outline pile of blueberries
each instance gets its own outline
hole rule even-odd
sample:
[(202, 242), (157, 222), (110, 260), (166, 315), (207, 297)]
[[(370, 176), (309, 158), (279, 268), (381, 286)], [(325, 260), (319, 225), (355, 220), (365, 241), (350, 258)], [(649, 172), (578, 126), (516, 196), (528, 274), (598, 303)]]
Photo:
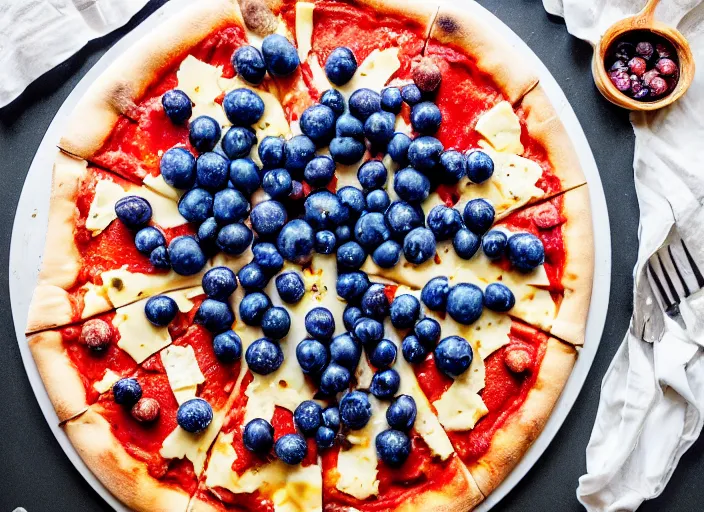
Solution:
[[(313, 252), (336, 255), (338, 270), (336, 293), (348, 303), (343, 316), (346, 332), (334, 337), (335, 321), (331, 312), (323, 307), (312, 308), (305, 317), (306, 338), (297, 345), (296, 354), (301, 369), (318, 383), (320, 397), (329, 399), (348, 389), (364, 349), (376, 370), (369, 391), (381, 400), (393, 400), (400, 387), (400, 375), (392, 368), (397, 356), (397, 345), (384, 337), (384, 320), (388, 315), (395, 328), (410, 330), (401, 345), (404, 358), (411, 363), (420, 363), (432, 349), (438, 369), (454, 377), (469, 369), (473, 356), (471, 345), (458, 335), (441, 339), (440, 323), (431, 318), (420, 318), (420, 301), (410, 293), (389, 299), (384, 284), (373, 284), (360, 269), (369, 254), (378, 267), (392, 268), (402, 256), (415, 265), (435, 257), (437, 240), (451, 240), (459, 257), (469, 260), (480, 248), (491, 260), (507, 256), (516, 269), (527, 272), (544, 263), (544, 249), (540, 239), (529, 233), (512, 234), (490, 229), (496, 216), (492, 205), (481, 198), (469, 201), (462, 212), (442, 204), (432, 209), (426, 219), (421, 204), (438, 184), (455, 184), (466, 175), (475, 184), (491, 178), (495, 164), (486, 152), (445, 150), (435, 135), (443, 117), (430, 98), (440, 78), (382, 90), (381, 94), (365, 88), (355, 91), (347, 102), (340, 92), (331, 88), (299, 118), (302, 134), (291, 138), (267, 137), (258, 142), (252, 127), (264, 114), (264, 103), (254, 90), (239, 88), (224, 95), (223, 107), (231, 126), (222, 138), (218, 122), (204, 115), (189, 124), (190, 143), (200, 153), (197, 158), (184, 148), (176, 147), (164, 152), (159, 169), (167, 184), (186, 191), (179, 203), (179, 212), (190, 222), (199, 223), (198, 235), (173, 238), (167, 249), (162, 232), (148, 225), (152, 212), (146, 200), (132, 195), (121, 200), (115, 207), (118, 218), (136, 232), (135, 245), (157, 266), (190, 276), (200, 271), (213, 253), (242, 254), (254, 241), (252, 260), (235, 275), (228, 267), (214, 267), (202, 277), (206, 296), (194, 319), (213, 333), (215, 354), (223, 363), (241, 359), (241, 339), (231, 328), (235, 317), (226, 300), (240, 284), (247, 293), (239, 304), (240, 319), (247, 325), (261, 327), (264, 337), (251, 343), (244, 356), (251, 371), (264, 376), (278, 370), (285, 356), (278, 342), (288, 334), (291, 322), (287, 309), (274, 306), (263, 290), (273, 277), (282, 302), (296, 304), (305, 294), (304, 278), (296, 271), (281, 272), (285, 260), (298, 264), (308, 264)], [(367, 394), (357, 390), (344, 395), (338, 407), (323, 409), (313, 401), (302, 402), (293, 415), (300, 433), (281, 437), (274, 448), (278, 457), (291, 465), (303, 461), (307, 447), (304, 436), (314, 436), (320, 449), (330, 448), (342, 423), (349, 429), (361, 429), (371, 418), (371, 407)], [(446, 312), (459, 323), (472, 324), (485, 308), (503, 312), (511, 309), (516, 301), (510, 289), (501, 283), (490, 284), (484, 292), (475, 285), (462, 283), (452, 286), (443, 276), (427, 282), (420, 298), (430, 310)], [(237, 50), (232, 61), (240, 77), (254, 84), (261, 83), (267, 70), (274, 76), (288, 75), (299, 65), (295, 49), (284, 37), (274, 35), (265, 38), (261, 51), (248, 45)], [(375, 439), (380, 459), (392, 465), (402, 464), (411, 449), (407, 431), (413, 426), (416, 410), (413, 398), (401, 394), (386, 412), (390, 428)], [(368, 150), (373, 155), (387, 154), (403, 168), (395, 174), (393, 188), (400, 199), (392, 203), (386, 191), (387, 168), (375, 158), (360, 165), (357, 176), (362, 188), (347, 186), (333, 192), (327, 189), (335, 175), (336, 166), (357, 163)], [(353, 53), (347, 48), (336, 48), (326, 62), (325, 71), (332, 84), (343, 85), (351, 79), (358, 67)], [(207, 428), (213, 411), (205, 400), (195, 399), (180, 405), (178, 424), (191, 433)], [(266, 455), (273, 445), (273, 427), (264, 419), (255, 419), (244, 428), (244, 444), (251, 451)], [(175, 301), (161, 295), (148, 300), (144, 312), (154, 325), (167, 326), (178, 314)], [(166, 113), (174, 123), (184, 123), (191, 117), (191, 100), (180, 90), (171, 90), (161, 98)], [(393, 131), (404, 101), (411, 109), (410, 119), (417, 138)], [(135, 379), (122, 379), (114, 387), (116, 401), (123, 387), (135, 389)], [(250, 208), (251, 195), (261, 187), (270, 197)], [(262, 170), (248, 156), (256, 143)], [(315, 153), (328, 146), (330, 156)], [(313, 190), (306, 197), (303, 181)], [(252, 229), (243, 223), (249, 217)]]

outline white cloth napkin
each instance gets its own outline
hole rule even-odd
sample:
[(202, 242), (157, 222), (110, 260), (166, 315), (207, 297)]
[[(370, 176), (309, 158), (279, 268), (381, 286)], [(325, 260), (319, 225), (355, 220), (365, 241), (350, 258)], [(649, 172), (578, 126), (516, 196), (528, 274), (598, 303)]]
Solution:
[[(700, 69), (686, 95), (670, 107), (653, 113), (631, 113), (631, 119), (636, 137), (634, 162), (635, 182), (640, 207), (639, 254), (634, 273), (634, 311), (629, 331), (604, 377), (599, 408), (587, 451), (587, 474), (580, 478), (576, 496), (588, 511), (634, 511), (643, 501), (658, 496), (669, 480), (680, 458), (701, 433), (704, 418), (704, 291), (697, 292), (680, 304), (685, 329), (662, 313), (645, 272), (648, 259), (665, 242), (683, 238), (700, 269), (704, 270), (704, 120), (704, 0), (662, 0), (656, 11), (656, 19), (677, 27), (688, 39)], [(552, 14), (564, 16), (569, 33), (595, 44), (605, 29), (618, 20), (636, 13), (645, 5), (645, 0), (543, 0), (545, 9)]]
[(134, 14), (146, 4), (147, 0), (0, 0), (0, 71), (2, 75), (0, 82), (0, 107), (5, 106), (18, 96), (31, 82), (75, 53), (89, 41), (106, 34), (125, 24)]

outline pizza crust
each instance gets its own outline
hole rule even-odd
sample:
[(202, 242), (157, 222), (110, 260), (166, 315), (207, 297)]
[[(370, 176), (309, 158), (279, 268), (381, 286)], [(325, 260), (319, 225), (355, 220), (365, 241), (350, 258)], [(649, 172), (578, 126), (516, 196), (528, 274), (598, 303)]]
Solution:
[(494, 435), (487, 453), (474, 463), (469, 465), (469, 470), (480, 490), (485, 496), (492, 492), (509, 474), (542, 431), (563, 388), (571, 372), (576, 359), (576, 349), (554, 338), (548, 338), (547, 349), (540, 367), (538, 377), (520, 409), (507, 420)]
[(492, 77), (493, 81), (510, 102), (515, 105), (532, 89), (538, 84), (539, 78), (522, 56), (498, 34), (485, 24), (480, 17), (471, 11), (476, 8), (474, 2), (468, 2), (459, 7), (442, 6), (433, 24), (430, 36), (431, 40), (457, 47), (471, 56), (479, 69)]
[(104, 145), (120, 116), (129, 114), (146, 91), (165, 70), (164, 66), (183, 56), (193, 47), (214, 31), (229, 26), (243, 24), (238, 5), (234, 0), (199, 0), (166, 23), (161, 24), (122, 54), (113, 64), (96, 79), (77, 105), (69, 119), (67, 128), (59, 143), (60, 147), (69, 153), (90, 160)]
[(67, 435), (86, 465), (112, 494), (130, 508), (138, 511), (153, 512), (161, 511), (168, 512), (176, 512), (187, 508), (190, 497), (185, 491), (158, 481), (149, 474), (145, 465), (130, 456), (113, 434), (109, 424), (96, 410), (94, 405), (78, 417), (68, 421), (63, 427)]

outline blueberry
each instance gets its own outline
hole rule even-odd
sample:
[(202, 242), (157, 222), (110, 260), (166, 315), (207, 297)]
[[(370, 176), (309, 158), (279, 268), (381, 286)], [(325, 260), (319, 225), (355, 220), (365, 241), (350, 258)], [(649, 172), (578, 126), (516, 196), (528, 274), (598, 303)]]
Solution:
[(403, 238), (415, 228), (422, 227), (425, 221), (424, 215), (421, 208), (411, 205), (403, 201), (394, 201), (386, 211), (384, 215), (392, 236), (398, 240), (403, 240)]
[(408, 431), (413, 427), (417, 413), (417, 409), (415, 401), (410, 395), (400, 395), (393, 401), (387, 410), (386, 413), (387, 422), (391, 428), (402, 431)]
[(277, 199), (281, 200), (286, 198), (292, 191), (292, 179), (289, 173), (286, 169), (280, 168), (267, 171), (262, 178), (262, 187), (267, 194), (273, 199)]
[(280, 271), (284, 263), (283, 257), (278, 252), (274, 244), (270, 243), (259, 243), (252, 248), (253, 256), (253, 261), (259, 265), (264, 271), (271, 275), (272, 275)]
[(396, 87), (388, 87), (383, 89), (381, 93), (381, 108), (386, 111), (396, 114), (400, 113), (402, 105), (403, 99), (400, 90)]
[(441, 332), (441, 326), (437, 321), (427, 316), (415, 324), (414, 331), (415, 335), (420, 343), (427, 347), (434, 347), (440, 338)]
[(194, 322), (203, 326), (210, 331), (214, 333), (219, 333), (224, 331), (230, 329), (235, 320), (234, 314), (227, 303), (211, 299), (205, 299), (199, 307), (194, 319)]
[(135, 378), (122, 378), (115, 383), (112, 388), (113, 396), (115, 402), (126, 407), (131, 407), (136, 403), (137, 403), (142, 396), (142, 388)]
[(311, 339), (305, 339), (298, 344), (296, 350), (296, 356), (303, 373), (317, 375), (321, 373), (328, 364), (329, 360), (327, 349), (320, 341)]
[(320, 104), (316, 104), (306, 109), (301, 116), (300, 121), (300, 130), (319, 146), (327, 145), (335, 134), (335, 115), (330, 107)]
[(280, 167), (284, 165), (285, 157), (284, 151), (286, 142), (281, 137), (267, 136), (260, 143), (258, 147), (258, 154), (263, 167), (263, 168), (268, 169)]
[(304, 460), (307, 454), (307, 445), (305, 439), (301, 436), (297, 434), (286, 434), (278, 439), (275, 444), (275, 453), (280, 460), (289, 465), (298, 465)]
[(363, 317), (355, 323), (354, 332), (355, 337), (365, 346), (369, 346), (380, 341), (383, 339), (384, 331), (384, 327), (382, 323), (376, 320), (369, 318), (365, 318)]
[(237, 289), (237, 283), (234, 272), (228, 267), (221, 266), (215, 267), (206, 272), (202, 280), (202, 286), (207, 296), (215, 300), (224, 301)]
[(282, 204), (277, 201), (271, 200), (267, 200), (257, 204), (252, 210), (250, 217), (252, 228), (260, 237), (269, 237), (277, 235), (287, 221), (287, 215), (286, 210)]
[(419, 88), (414, 84), (409, 84), (401, 88), (401, 94), (402, 98), (408, 105), (412, 106), (418, 103), (422, 100), (422, 94)]
[(229, 167), (229, 177), (231, 182), (236, 189), (249, 196), (261, 186), (261, 180), (259, 170), (256, 164), (250, 158), (242, 158), (231, 161)]
[(386, 211), (390, 204), (390, 200), (388, 195), (385, 190), (380, 189), (376, 189), (378, 190), (373, 190), (368, 193), (366, 199), (368, 209), (372, 212), (378, 212), (382, 213)]
[(219, 190), (225, 187), (229, 176), (229, 163), (227, 159), (218, 153), (212, 152), (205, 152), (199, 156), (196, 162), (196, 181), (199, 186), (207, 190), (214, 191)]
[(338, 248), (336, 256), (337, 263), (339, 271), (351, 271), (358, 270), (362, 265), (366, 259), (367, 255), (363, 248), (356, 242), (350, 241), (343, 244)]
[(177, 422), (180, 427), (187, 432), (195, 434), (204, 431), (210, 424), (213, 418), (213, 411), (211, 405), (205, 400), (201, 398), (193, 398), (181, 404), (178, 409), (177, 414)]
[(459, 336), (449, 336), (441, 341), (434, 350), (434, 355), (435, 363), (438, 369), (449, 376), (456, 377), (460, 375), (469, 368), (473, 359), (473, 349), (466, 339)]
[(337, 295), (348, 302), (354, 302), (359, 300), (370, 284), (368, 277), (365, 273), (357, 271), (348, 273), (340, 274), (337, 279), (336, 286)]
[(349, 429), (356, 430), (363, 428), (368, 423), (371, 418), (372, 412), (372, 408), (367, 395), (360, 391), (355, 390), (348, 393), (341, 399), (339, 408), (341, 420)]
[(246, 291), (262, 290), (268, 283), (268, 277), (260, 266), (254, 262), (250, 262), (241, 268), (238, 273), (238, 278), (241, 284)]
[(332, 158), (328, 156), (317, 156), (310, 161), (306, 166), (304, 170), (304, 177), (308, 184), (314, 187), (324, 187), (330, 182), (335, 174), (335, 164)]
[(375, 442), (376, 449), (379, 459), (387, 465), (391, 467), (401, 467), (411, 453), (411, 442), (407, 435), (402, 432), (397, 430), (390, 429), (384, 431), (377, 435)]
[(200, 188), (193, 188), (184, 194), (179, 201), (178, 206), (179, 213), (189, 222), (202, 222), (212, 215), (213, 211), (213, 196), (207, 190)]
[(350, 165), (359, 161), (364, 155), (366, 149), (363, 143), (351, 137), (336, 137), (330, 142), (329, 149), (331, 156), (335, 161), (344, 165)]
[(499, 312), (508, 312), (515, 304), (515, 296), (507, 286), (501, 283), (491, 283), (486, 288), (484, 292), (484, 306), (488, 309)]
[(256, 137), (252, 130), (244, 127), (232, 126), (225, 134), (222, 140), (222, 149), (229, 159), (237, 159), (249, 156), (252, 147), (256, 141)]
[(508, 253), (509, 259), (513, 266), (519, 270), (524, 272), (528, 272), (543, 264), (545, 260), (545, 253), (543, 243), (535, 235), (528, 233), (519, 233), (511, 236), (508, 241)]
[(335, 330), (335, 321), (332, 314), (327, 308), (321, 307), (317, 307), (308, 311), (304, 321), (306, 330), (312, 337), (322, 341), (326, 341), (331, 339)]
[(400, 377), (397, 371), (393, 369), (387, 369), (385, 370), (377, 371), (373, 376), (370, 388), (370, 392), (376, 397), (380, 399), (391, 399), (397, 393), (400, 386)]
[(161, 100), (164, 111), (173, 124), (183, 124), (192, 116), (192, 104), (190, 99), (185, 92), (177, 89), (173, 89), (165, 92), (163, 95)]
[(364, 126), (364, 132), (366, 137), (373, 145), (383, 147), (394, 137), (395, 117), (393, 113), (383, 111), (372, 113), (366, 120)]
[(320, 103), (330, 108), (336, 116), (340, 116), (344, 114), (346, 104), (344, 96), (338, 90), (334, 89), (329, 89), (323, 93), (320, 99)]
[(426, 306), (431, 310), (438, 311), (445, 311), (450, 288), (447, 277), (435, 277), (426, 283), (423, 288), (421, 294), (421, 299)]
[(336, 137), (351, 137), (357, 139), (363, 139), (364, 135), (364, 123), (350, 114), (344, 113), (336, 120)]
[(330, 357), (331, 361), (353, 372), (357, 367), (362, 353), (362, 349), (358, 342), (354, 340), (352, 336), (346, 332), (335, 337), (330, 343)]
[(391, 156), (392, 160), (400, 165), (407, 165), (408, 161), (408, 151), (412, 141), (409, 136), (403, 133), (395, 133), (387, 146), (387, 153)]
[(352, 232), (351, 228), (347, 225), (343, 225), (336, 227), (334, 232), (337, 240), (338, 247), (344, 243), (352, 239)]
[(367, 250), (372, 250), (391, 237), (391, 233), (387, 225), (383, 214), (376, 212), (371, 212), (359, 218), (354, 227), (354, 234), (357, 241)]
[(319, 390), (322, 394), (330, 396), (339, 393), (348, 388), (351, 380), (351, 374), (347, 369), (335, 363), (330, 363), (321, 374), (320, 381)]
[(410, 203), (419, 203), (425, 200), (428, 196), (430, 192), (430, 180), (425, 175), (410, 167), (408, 167), (395, 174), (394, 179), (394, 190), (400, 198)]
[(266, 338), (260, 338), (252, 343), (247, 349), (245, 353), (245, 359), (251, 371), (260, 375), (267, 375), (273, 372), (279, 368), (283, 362), (284, 358), (284, 354), (279, 344)]
[(367, 209), (367, 205), (365, 197), (361, 190), (352, 186), (345, 186), (337, 191), (337, 195), (342, 205), (347, 207), (353, 217), (356, 218), (360, 216), (363, 211)]
[(323, 410), (322, 417), (323, 425), (328, 428), (336, 432), (340, 429), (340, 415), (338, 407), (334, 406), (330, 406)]
[(410, 120), (415, 131), (421, 134), (430, 135), (434, 134), (439, 128), (442, 120), (442, 116), (438, 107), (433, 103), (428, 101), (424, 101), (413, 106), (411, 110)]
[(151, 263), (154, 267), (162, 269), (167, 269), (171, 268), (171, 266), (168, 255), (168, 249), (164, 246), (159, 246), (154, 249), (151, 253), (149, 257)]
[(373, 366), (379, 369), (384, 369), (389, 368), (394, 364), (397, 354), (397, 349), (394, 343), (386, 339), (382, 339), (371, 352), (370, 361)]
[(283, 77), (292, 74), (300, 64), (300, 62), (296, 48), (284, 37), (278, 34), (272, 34), (263, 39), (262, 46), (262, 53), (268, 70), (271, 75), (275, 77)]
[(135, 246), (139, 252), (148, 256), (155, 249), (166, 244), (166, 241), (164, 235), (157, 228), (149, 226), (141, 229), (135, 236)]
[(265, 106), (263, 101), (257, 93), (249, 89), (244, 88), (240, 88), (229, 92), (225, 95), (222, 105), (229, 121), (235, 126), (248, 127), (260, 120), (264, 113)]
[(243, 433), (243, 443), (246, 449), (252, 452), (260, 455), (264, 455), (268, 453), (274, 444), (274, 429), (271, 424), (265, 420), (257, 417), (246, 424)]
[(214, 217), (209, 217), (202, 222), (199, 227), (197, 233), (197, 240), (201, 247), (201, 248), (211, 250), (215, 247), (215, 244), (219, 230), (219, 227)]
[(357, 89), (350, 97), (349, 102), (349, 109), (351, 114), (355, 117), (365, 122), (372, 114), (381, 110), (381, 98), (379, 93), (366, 88)]
[(306, 436), (310, 436), (314, 434), (322, 424), (322, 410), (321, 406), (312, 400), (306, 400), (299, 404), (294, 411), (293, 415), (295, 424), (300, 431)]
[(218, 223), (222, 225), (229, 224), (233, 222), (238, 222), (243, 220), (248, 216), (250, 209), (249, 203), (243, 194), (238, 190), (230, 188), (226, 188), (216, 193), (213, 200), (213, 215)]
[(343, 321), (346, 331), (352, 331), (357, 320), (363, 317), (361, 310), (357, 306), (347, 305), (343, 313)]
[(397, 242), (393, 240), (387, 240), (377, 247), (372, 254), (372, 259), (380, 268), (393, 268), (400, 260), (402, 249), (401, 245)]
[(187, 149), (176, 147), (166, 151), (161, 158), (160, 163), (160, 172), (165, 182), (172, 187), (182, 189), (188, 189), (194, 185), (196, 177), (195, 169), (196, 165), (196, 161), (193, 155)]
[(427, 224), (429, 228), (433, 233), (437, 240), (445, 240), (452, 239), (455, 235), (463, 226), (461, 213), (454, 208), (450, 208), (444, 205), (437, 205), (429, 213), (427, 219)]
[(453, 150), (449, 150), (442, 153), (440, 157), (440, 165), (439, 169), (441, 172), (440, 181), (449, 184), (456, 184), (467, 174), (466, 159), (460, 152)]
[(216, 356), (219, 361), (225, 363), (231, 363), (240, 359), (242, 354), (242, 343), (240, 338), (233, 330), (228, 330), (216, 335), (213, 339), (213, 349)]
[(314, 233), (312, 228), (305, 220), (295, 219), (286, 224), (280, 232), (277, 238), (277, 247), (282, 256), (287, 260), (297, 264), (303, 264), (308, 262), (312, 253), (314, 244)]
[(472, 258), (479, 248), (481, 242), (479, 237), (475, 233), (465, 228), (461, 228), (455, 235), (453, 239), (453, 246), (458, 256), (463, 259), (468, 259)]
[(474, 323), (481, 315), (483, 308), (483, 293), (476, 285), (464, 283), (460, 283), (452, 287), (448, 296), (447, 305), (447, 312), (456, 322), (466, 325)]
[(404, 238), (403, 247), (404, 255), (409, 262), (416, 264), (420, 264), (435, 256), (436, 250), (436, 242), (433, 233), (427, 228), (420, 227), (414, 229)]
[(294, 174), (303, 172), (307, 164), (315, 155), (316, 148), (315, 144), (311, 139), (304, 135), (297, 135), (285, 142), (284, 155), (285, 168)]
[(336, 85), (341, 86), (350, 81), (356, 72), (358, 65), (356, 59), (352, 50), (346, 47), (337, 47), (331, 52), (326, 61), (325, 66), (325, 72), (330, 82)]
[(298, 272), (294, 271), (287, 271), (276, 277), (275, 283), (280, 299), (289, 304), (295, 304), (301, 300), (305, 293), (305, 286), (302, 278)]
[(436, 138), (429, 136), (424, 136), (414, 139), (411, 143), (408, 150), (408, 159), (411, 166), (422, 172), (429, 172), (436, 168), (440, 162), (440, 158), (444, 149), (442, 143)]
[(482, 183), (491, 177), (494, 171), (494, 163), (491, 157), (487, 154), (479, 150), (475, 150), (466, 155), (466, 159), (467, 175), (470, 181), (474, 183)]
[(417, 320), (420, 314), (420, 302), (415, 296), (408, 294), (402, 294), (402, 295), (395, 297), (390, 307), (390, 318), (393, 326), (399, 329), (405, 329), (413, 327)]
[(189, 140), (192, 146), (200, 153), (212, 151), (215, 146), (220, 139), (221, 135), (221, 128), (219, 123), (214, 119), (208, 116), (200, 116), (189, 123)]
[(169, 260), (173, 269), (177, 274), (187, 276), (193, 275), (201, 271), (206, 263), (206, 258), (201, 248), (194, 238), (187, 236), (180, 236), (173, 239), (168, 248), (168, 254)]
[(233, 65), (238, 75), (251, 84), (258, 85), (263, 81), (266, 71), (266, 65), (263, 57), (260, 51), (253, 46), (247, 45), (238, 48), (232, 57)]
[(242, 253), (249, 247), (252, 242), (253, 236), (251, 230), (241, 223), (234, 223), (223, 227), (219, 232), (216, 243), (218, 248), (228, 255), (238, 255)]
[(147, 225), (152, 216), (152, 209), (150, 204), (147, 200), (135, 195), (131, 195), (122, 198), (117, 201), (114, 208), (117, 218), (128, 228), (137, 230)]
[(390, 307), (389, 300), (386, 294), (385, 286), (383, 284), (375, 283), (370, 286), (364, 293), (360, 302), (361, 309), (364, 316), (372, 318), (381, 321), (387, 316), (389, 315)]
[(165, 295), (159, 295), (150, 298), (147, 301), (144, 308), (147, 319), (154, 325), (160, 327), (167, 327), (174, 319), (179, 311), (175, 300)]
[(504, 232), (496, 230), (491, 230), (482, 237), (482, 249), (485, 255), (490, 259), (494, 260), (500, 258), (504, 255), (508, 242), (508, 237)]
[(495, 213), (494, 208), (485, 199), (472, 199), (465, 206), (463, 218), (466, 226), (469, 230), (478, 235), (482, 235), (488, 231), (494, 221)]
[(415, 335), (409, 335), (402, 341), (402, 352), (407, 362), (416, 364), (424, 361), (427, 355), (427, 350), (425, 347)]
[(271, 306), (271, 302), (267, 295), (261, 292), (254, 292), (248, 294), (240, 301), (239, 308), (240, 317), (245, 324), (251, 326), (259, 326), (265, 313)]
[(337, 226), (346, 223), (349, 218), (349, 209), (342, 203), (337, 195), (327, 190), (323, 189), (312, 193), (306, 198), (304, 205), (305, 214), (304, 215), (305, 221), (316, 230), (333, 229)]
[(317, 253), (324, 254), (331, 254), (334, 252), (337, 245), (337, 240), (335, 235), (332, 231), (326, 230), (318, 231), (315, 235), (315, 249)]
[(366, 162), (358, 169), (357, 178), (364, 189), (369, 190), (379, 189), (383, 187), (387, 180), (387, 170), (382, 162), (378, 160), (371, 160)]
[(334, 430), (324, 426), (318, 428), (315, 434), (315, 438), (316, 444), (319, 450), (323, 450), (328, 449), (332, 447), (334, 443), (336, 434)]

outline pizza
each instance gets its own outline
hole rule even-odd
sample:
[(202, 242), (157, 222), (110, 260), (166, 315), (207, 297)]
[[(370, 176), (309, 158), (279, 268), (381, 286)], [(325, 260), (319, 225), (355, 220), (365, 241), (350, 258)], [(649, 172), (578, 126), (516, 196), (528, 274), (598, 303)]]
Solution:
[(425, 2), (386, 0), (209, 0), (195, 3), (155, 29), (112, 63), (80, 99), (61, 137), (54, 162), (47, 237), (40, 273), (28, 313), (27, 340), (61, 426), (86, 464), (110, 492), (131, 509), (155, 511), (328, 511), (472, 510), (506, 478), (543, 429), (569, 377), (585, 337), (594, 262), (589, 190), (567, 133), (530, 65), (482, 22), (473, 3), (459, 8)]

